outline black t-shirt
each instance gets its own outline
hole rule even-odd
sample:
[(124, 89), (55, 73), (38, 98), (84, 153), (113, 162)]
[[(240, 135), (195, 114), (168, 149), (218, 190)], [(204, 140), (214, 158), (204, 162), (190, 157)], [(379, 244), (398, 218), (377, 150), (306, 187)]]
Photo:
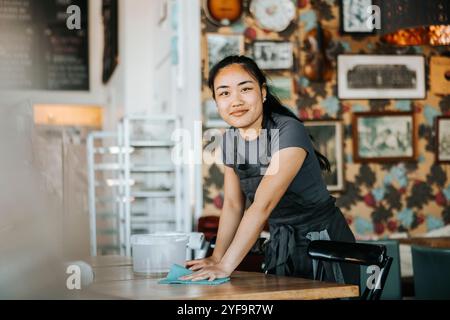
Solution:
[[(241, 164), (248, 163), (261, 165), (261, 174), (264, 174), (270, 162), (270, 156), (280, 150), (290, 147), (298, 147), (304, 149), (307, 153), (304, 163), (296, 175), (288, 189), (299, 197), (298, 201), (306, 206), (312, 206), (326, 201), (330, 196), (322, 176), (319, 162), (315, 154), (311, 140), (304, 124), (291, 117), (274, 113), (272, 117), (275, 123), (268, 125), (267, 131), (262, 131), (257, 139), (249, 141), (242, 138), (238, 129), (227, 129), (223, 137), (222, 145), (223, 155), (223, 163), (227, 166), (232, 167), (236, 164)], [(288, 163), (281, 163), (280, 166), (289, 165)], [(270, 140), (266, 139), (270, 134)], [(269, 142), (271, 151), (269, 151)]]

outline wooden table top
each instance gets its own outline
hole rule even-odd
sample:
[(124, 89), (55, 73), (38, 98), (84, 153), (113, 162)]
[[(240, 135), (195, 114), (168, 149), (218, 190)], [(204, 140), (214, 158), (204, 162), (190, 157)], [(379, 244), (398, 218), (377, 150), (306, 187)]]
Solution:
[(398, 239), (400, 244), (413, 245), (424, 246), (436, 248), (450, 248), (450, 237), (414, 237), (410, 238)]
[(354, 297), (359, 297), (359, 287), (354, 285), (342, 285), (293, 277), (284, 277), (252, 272), (234, 272), (231, 277), (231, 282), (215, 286), (201, 285), (184, 285), (180, 284), (162, 285), (157, 283), (162, 277), (146, 277), (133, 274), (131, 258), (115, 256), (100, 256), (83, 260), (93, 265), (94, 275), (94, 283), (88, 288), (89, 294), (97, 294), (105, 298), (122, 299), (178, 300), (200, 299), (205, 300), (274, 300), (303, 299), (307, 300), (316, 299), (330, 299)]
[(93, 268), (101, 267), (122, 266), (132, 266), (132, 258), (130, 257), (121, 256), (117, 255), (108, 255), (104, 256), (94, 256), (88, 257), (84, 259), (83, 260), (90, 264)]

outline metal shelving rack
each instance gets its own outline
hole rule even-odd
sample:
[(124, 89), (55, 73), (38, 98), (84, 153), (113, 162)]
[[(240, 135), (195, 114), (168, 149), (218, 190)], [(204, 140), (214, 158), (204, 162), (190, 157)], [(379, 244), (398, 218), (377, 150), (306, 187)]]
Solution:
[[(180, 119), (175, 116), (152, 116), (130, 115), (124, 117), (119, 123), (117, 132), (97, 131), (89, 134), (87, 141), (90, 229), (90, 252), (92, 256), (96, 256), (98, 252), (103, 253), (108, 249), (114, 253), (130, 256), (131, 252), (130, 238), (132, 234), (165, 230), (152, 230), (152, 226), (160, 224), (171, 225), (170, 231), (181, 231), (186, 229), (184, 225), (187, 218), (183, 218), (182, 205), (182, 170), (181, 164), (176, 164), (169, 160), (163, 164), (157, 164), (156, 161), (147, 160), (139, 164), (134, 155), (140, 151), (148, 151), (166, 149), (171, 155), (176, 147), (170, 136), (162, 137), (148, 132), (138, 138), (134, 136), (133, 129), (140, 123), (154, 123), (168, 127), (172, 126), (174, 130), (180, 128)], [(148, 188), (147, 182), (155, 180), (150, 178), (156, 174), (162, 174), (172, 177), (165, 182), (169, 182), (170, 188), (153, 190)], [(164, 213), (162, 208), (151, 207), (148, 201), (153, 199), (169, 199), (174, 208)], [(99, 241), (103, 233), (114, 237), (106, 245)], [(142, 188), (140, 184), (142, 178), (146, 187)], [(163, 133), (172, 133), (167, 130)], [(108, 221), (105, 229), (105, 221)]]
[[(123, 168), (123, 179), (126, 181), (135, 181), (136, 176), (144, 177), (145, 181), (149, 181), (149, 175), (162, 173), (167, 174), (172, 176), (170, 190), (143, 190), (136, 187), (138, 185), (124, 184), (123, 197), (128, 200), (123, 202), (124, 208), (124, 240), (125, 254), (130, 257), (131, 251), (130, 238), (132, 234), (144, 232), (150, 232), (151, 225), (155, 223), (167, 223), (174, 224), (174, 230), (183, 230), (183, 220), (181, 206), (181, 196), (182, 198), (181, 185), (182, 173), (180, 164), (175, 164), (170, 161), (169, 164), (156, 164), (151, 161), (139, 165), (133, 157), (133, 153), (121, 153)], [(124, 149), (145, 150), (165, 149), (172, 152), (175, 145), (170, 136), (157, 138), (149, 132), (145, 133), (140, 137), (134, 137), (134, 129), (140, 124), (151, 124), (171, 126), (175, 129), (180, 128), (180, 121), (178, 117), (174, 116), (157, 116), (135, 115), (128, 115), (122, 119), (121, 124), (123, 129), (122, 133), (123, 145)], [(154, 215), (148, 208), (148, 199), (162, 199), (160, 198), (173, 199), (175, 212), (173, 218), (169, 215), (163, 216)], [(133, 207), (137, 207), (137, 202), (142, 201), (143, 199), (146, 203), (147, 207), (139, 217), (133, 211)]]
[[(123, 173), (123, 166), (121, 154), (124, 150), (121, 146), (121, 136), (118, 132), (104, 131), (96, 131), (89, 134), (87, 140), (88, 195), (89, 205), (90, 245), (90, 255), (96, 256), (99, 248), (102, 253), (105, 251), (109, 253), (125, 254), (125, 247), (120, 245), (124, 242), (125, 230), (123, 227), (124, 217), (124, 200), (122, 196), (124, 192), (124, 184)], [(98, 241), (102, 235), (107, 235), (114, 236), (108, 241)]]

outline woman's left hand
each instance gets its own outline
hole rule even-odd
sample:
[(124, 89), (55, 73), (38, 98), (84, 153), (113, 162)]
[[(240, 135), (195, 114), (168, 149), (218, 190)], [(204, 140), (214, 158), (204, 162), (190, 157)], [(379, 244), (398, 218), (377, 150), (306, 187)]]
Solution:
[(209, 279), (207, 280), (212, 281), (216, 279), (221, 278), (229, 277), (231, 274), (233, 270), (229, 270), (219, 263), (214, 265), (205, 267), (198, 271), (192, 274), (178, 278), (181, 280), (188, 280), (195, 281)]

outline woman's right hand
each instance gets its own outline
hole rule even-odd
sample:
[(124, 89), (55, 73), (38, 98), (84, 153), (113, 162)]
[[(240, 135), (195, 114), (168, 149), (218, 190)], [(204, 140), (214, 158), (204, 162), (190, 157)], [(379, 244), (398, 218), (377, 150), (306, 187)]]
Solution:
[(201, 259), (191, 260), (186, 262), (186, 268), (187, 266), (190, 270), (195, 271), (199, 270), (205, 267), (214, 265), (219, 263), (220, 261), (221, 260), (217, 258), (212, 255), (212, 256), (205, 258)]

